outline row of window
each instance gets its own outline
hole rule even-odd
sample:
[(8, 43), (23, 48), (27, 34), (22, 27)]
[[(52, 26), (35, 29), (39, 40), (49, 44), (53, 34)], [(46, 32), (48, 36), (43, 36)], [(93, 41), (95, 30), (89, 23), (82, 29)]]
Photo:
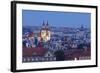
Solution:
[(89, 56), (82, 56), (84, 57), (79, 57), (79, 60), (84, 60), (91, 59), (91, 57)]
[(39, 57), (31, 57), (33, 58), (28, 57), (27, 58), (23, 58), (23, 62), (33, 62), (46, 61), (55, 61), (56, 59), (56, 57), (41, 57), (43, 58)]

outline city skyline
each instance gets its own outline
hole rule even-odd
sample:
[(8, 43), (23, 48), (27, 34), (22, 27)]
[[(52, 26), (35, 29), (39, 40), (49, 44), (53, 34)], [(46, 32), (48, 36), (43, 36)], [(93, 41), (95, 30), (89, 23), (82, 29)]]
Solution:
[(50, 25), (51, 26), (56, 27), (54, 26), (59, 27), (80, 27), (81, 25), (87, 28), (89, 28), (91, 23), (91, 19), (90, 21), (91, 16), (90, 13), (86, 13), (72, 12), (61, 12), (47, 11), (41, 11), (27, 10), (23, 10), (22, 13), (22, 22), (23, 26), (40, 26), (44, 23), (43, 22), (47, 23), (47, 21)]

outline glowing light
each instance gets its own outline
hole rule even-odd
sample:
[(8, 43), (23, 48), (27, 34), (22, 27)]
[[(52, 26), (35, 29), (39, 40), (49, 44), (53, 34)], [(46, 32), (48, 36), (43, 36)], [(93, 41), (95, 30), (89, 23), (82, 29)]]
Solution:
[(51, 34), (49, 30), (42, 30), (41, 33), (41, 38), (42, 38), (44, 42), (46, 42), (50, 40), (50, 36)]

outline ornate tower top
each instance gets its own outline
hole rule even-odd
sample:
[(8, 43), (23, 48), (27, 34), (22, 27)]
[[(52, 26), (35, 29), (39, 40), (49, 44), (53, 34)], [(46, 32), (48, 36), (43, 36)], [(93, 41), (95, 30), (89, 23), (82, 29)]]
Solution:
[(49, 27), (48, 20), (46, 24), (45, 23), (43, 20), (42, 29), (43, 30), (48, 30), (49, 29), (48, 25)]

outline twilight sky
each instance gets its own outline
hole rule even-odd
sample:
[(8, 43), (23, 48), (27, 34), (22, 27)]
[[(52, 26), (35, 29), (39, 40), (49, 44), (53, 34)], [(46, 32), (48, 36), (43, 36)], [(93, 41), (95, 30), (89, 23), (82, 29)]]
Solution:
[(44, 20), (45, 24), (48, 20), (48, 22), (50, 26), (53, 26), (62, 27), (60, 26), (65, 27), (80, 27), (82, 25), (85, 27), (90, 27), (91, 21), (91, 14), (90, 13), (86, 13), (72, 12), (61, 12), (47, 11), (41, 11), (27, 10), (23, 10), (22, 13), (22, 22), (23, 26), (41, 26)]

